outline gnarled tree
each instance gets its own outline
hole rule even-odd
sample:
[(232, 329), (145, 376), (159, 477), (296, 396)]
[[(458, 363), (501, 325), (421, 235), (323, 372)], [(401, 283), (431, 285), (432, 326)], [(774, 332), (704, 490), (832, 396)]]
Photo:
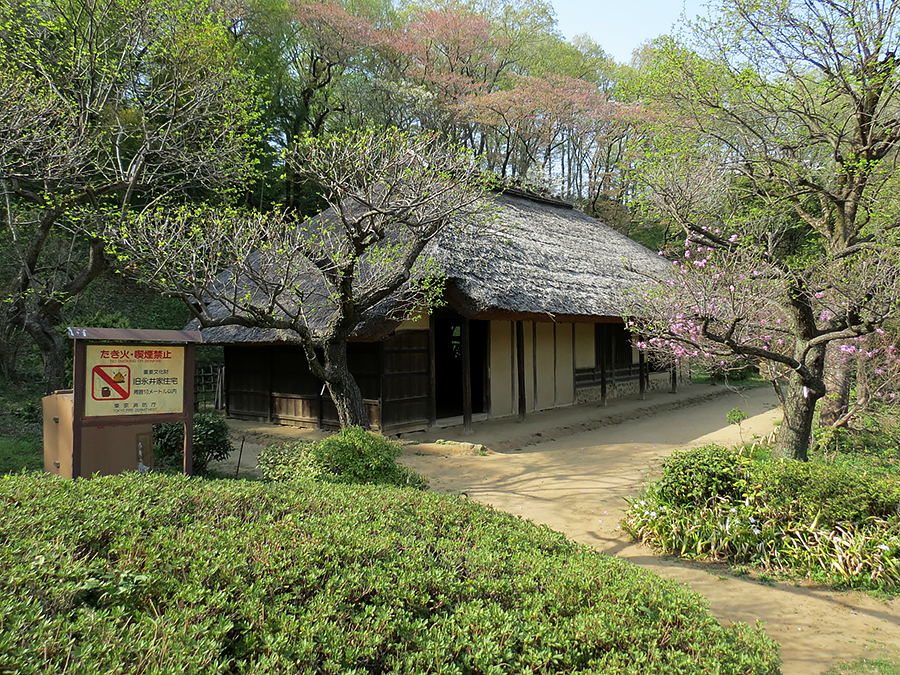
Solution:
[(674, 153), (674, 141), (661, 156), (645, 155), (639, 175), (646, 205), (677, 223), (687, 232), (683, 248), (670, 276), (630, 298), (634, 330), (643, 337), (642, 346), (663, 362), (685, 358), (705, 360), (717, 369), (754, 363), (775, 386), (784, 408), (784, 423), (778, 434), (778, 452), (785, 457), (806, 460), (816, 405), (826, 394), (826, 349), (835, 342), (852, 351), (900, 310), (900, 249), (885, 243), (844, 253), (805, 255), (796, 247), (797, 230), (806, 231), (792, 211), (748, 202), (739, 173), (723, 171), (722, 158), (692, 138), (681, 138), (681, 153)]
[[(696, 135), (701, 144), (725, 160), (720, 169), (737, 178), (732, 184), (759, 204), (775, 210), (788, 205), (808, 230), (809, 247), (825, 258), (845, 259), (883, 240), (883, 228), (897, 225), (884, 217), (881, 207), (883, 187), (894, 171), (900, 135), (900, 75), (896, 53), (900, 32), (900, 3), (896, 0), (783, 0), (721, 0), (711, 5), (711, 18), (692, 23), (682, 45), (671, 41), (658, 44), (657, 57), (643, 82), (648, 104), (660, 114), (662, 136)], [(846, 410), (850, 375), (847, 363), (838, 358), (840, 341), (832, 341), (826, 360), (829, 396), (823, 401), (822, 419), (827, 425), (838, 421)]]
[(188, 303), (201, 326), (241, 326), (287, 330), (302, 344), (312, 373), (324, 381), (337, 408), (341, 426), (370, 426), (360, 390), (347, 365), (347, 342), (359, 325), (376, 313), (402, 315), (428, 304), (440, 288), (422, 253), (429, 241), (448, 227), (477, 227), (490, 215), (490, 203), (485, 198), (484, 181), (470, 155), (429, 134), (411, 135), (393, 129), (349, 132), (326, 139), (305, 137), (286, 159), (297, 172), (318, 185), (330, 209), (306, 220), (290, 212), (253, 214), (199, 207), (184, 209), (156, 209), (127, 220), (113, 240), (125, 267), (133, 274)]

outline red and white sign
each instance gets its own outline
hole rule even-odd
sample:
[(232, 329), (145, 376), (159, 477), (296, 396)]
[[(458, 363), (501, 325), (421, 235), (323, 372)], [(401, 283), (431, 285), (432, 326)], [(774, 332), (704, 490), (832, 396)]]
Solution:
[(176, 346), (161, 347), (128, 344), (124, 345), (86, 345), (86, 378), (85, 417), (118, 416), (182, 413), (184, 408), (184, 347)]
[(130, 367), (114, 365), (98, 365), (93, 367), (92, 372), (93, 373), (91, 394), (93, 399), (97, 401), (116, 400), (126, 400), (130, 397), (131, 374)]

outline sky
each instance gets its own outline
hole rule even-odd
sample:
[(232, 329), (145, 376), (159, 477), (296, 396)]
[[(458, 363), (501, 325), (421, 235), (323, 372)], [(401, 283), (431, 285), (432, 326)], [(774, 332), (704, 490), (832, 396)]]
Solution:
[(703, 6), (706, 0), (550, 0), (556, 11), (559, 29), (568, 40), (579, 34), (586, 33), (619, 62), (630, 63), (632, 51), (643, 43), (663, 34), (671, 33), (673, 25), (678, 22), (683, 11), (690, 19), (705, 12)]

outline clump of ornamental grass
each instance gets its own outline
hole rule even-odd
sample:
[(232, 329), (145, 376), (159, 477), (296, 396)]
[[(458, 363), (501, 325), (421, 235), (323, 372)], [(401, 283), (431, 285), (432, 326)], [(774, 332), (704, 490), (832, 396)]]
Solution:
[(660, 480), (648, 486), (641, 498), (632, 502), (622, 526), (635, 537), (668, 554), (754, 566), (764, 570), (792, 576), (806, 576), (838, 586), (888, 590), (900, 588), (900, 482), (890, 476), (872, 475), (851, 467), (772, 460), (754, 463), (736, 452), (715, 446), (709, 446), (677, 453), (665, 464)]

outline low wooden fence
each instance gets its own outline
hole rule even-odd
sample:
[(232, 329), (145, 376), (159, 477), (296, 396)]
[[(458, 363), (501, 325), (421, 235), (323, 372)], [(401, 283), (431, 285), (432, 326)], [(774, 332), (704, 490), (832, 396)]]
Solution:
[(225, 371), (224, 365), (210, 365), (196, 368), (194, 378), (194, 392), (195, 410), (207, 410), (211, 409), (220, 410), (225, 408), (225, 383), (224, 379)]

